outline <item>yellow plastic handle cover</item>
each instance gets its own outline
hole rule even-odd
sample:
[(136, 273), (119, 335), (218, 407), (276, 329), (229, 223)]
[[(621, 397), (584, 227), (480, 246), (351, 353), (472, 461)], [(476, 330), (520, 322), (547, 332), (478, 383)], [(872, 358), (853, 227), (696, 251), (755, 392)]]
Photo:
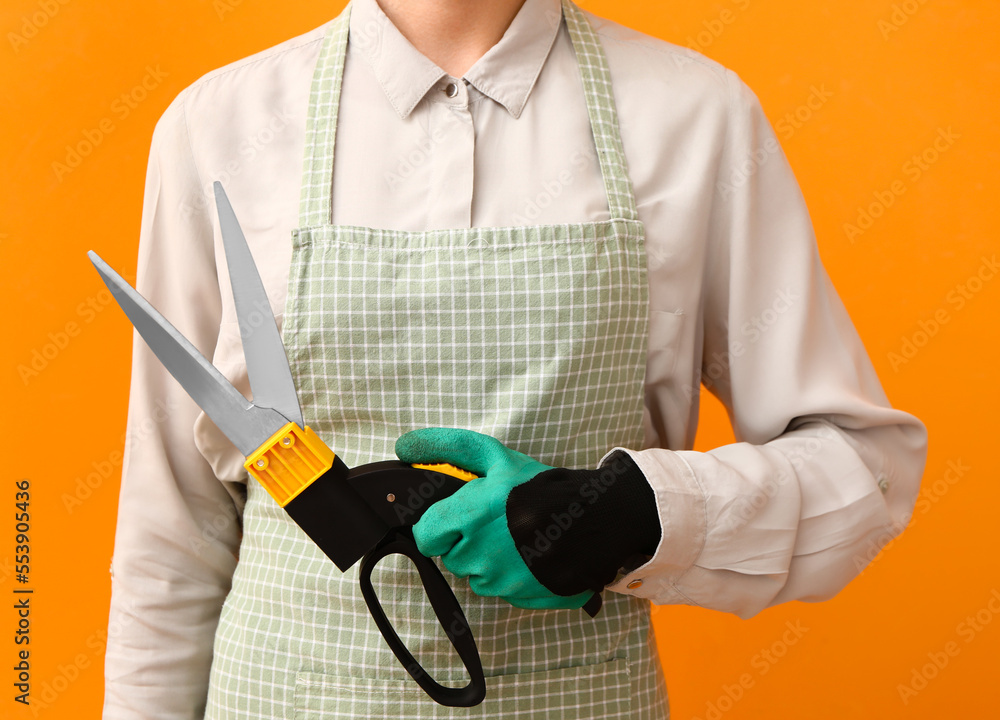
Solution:
[(466, 470), (462, 469), (450, 464), (441, 463), (439, 464), (413, 464), (412, 467), (420, 469), (430, 470), (452, 476), (464, 481), (468, 481), (477, 478), (478, 476)]
[(270, 495), (283, 507), (319, 477), (332, 467), (335, 454), (309, 427), (301, 428), (294, 422), (289, 422), (273, 435), (243, 463), (250, 475), (263, 485)]

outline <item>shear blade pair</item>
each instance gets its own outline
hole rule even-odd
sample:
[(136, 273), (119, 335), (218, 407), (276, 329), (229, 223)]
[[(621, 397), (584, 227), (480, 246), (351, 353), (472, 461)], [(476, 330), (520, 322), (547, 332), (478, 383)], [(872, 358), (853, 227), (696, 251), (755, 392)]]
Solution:
[(214, 188), (223, 240), (253, 400), (249, 401), (169, 322), (92, 250), (88, 256), (120, 306), (153, 352), (193, 399), (243, 454), (247, 458), (276, 432), (290, 421), (304, 427), (302, 415), (288, 361), (266, 293), (244, 236), (231, 205), (220, 183), (214, 182)]
[[(123, 311), (160, 361), (246, 458), (248, 473), (262, 483), (293, 520), (343, 572), (360, 560), (360, 589), (378, 629), (401, 664), (426, 693), (441, 705), (467, 707), (481, 703), (486, 692), (484, 672), (472, 632), (452, 589), (435, 563), (417, 550), (410, 527), (430, 504), (457, 491), (473, 475), (449, 466), (410, 466), (395, 460), (348, 468), (304, 422), (287, 358), (260, 276), (230, 203), (220, 183), (215, 182), (214, 192), (253, 399), (249, 401), (175, 328), (92, 250), (88, 255)], [(405, 554), (415, 565), (435, 615), (469, 673), (470, 683), (462, 688), (441, 686), (420, 666), (396, 633), (381, 606), (371, 582), (371, 573), (378, 561), (390, 554)], [(416, 511), (395, 505), (413, 489), (433, 486), (435, 495)]]

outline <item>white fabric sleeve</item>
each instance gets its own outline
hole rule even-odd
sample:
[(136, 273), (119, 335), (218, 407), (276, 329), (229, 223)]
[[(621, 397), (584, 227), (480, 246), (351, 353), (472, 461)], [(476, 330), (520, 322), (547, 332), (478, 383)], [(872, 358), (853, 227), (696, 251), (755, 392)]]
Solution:
[[(135, 333), (125, 453), (112, 570), (112, 593), (105, 668), (104, 720), (187, 720), (204, 716), (214, 635), (224, 597), (229, 590), (240, 539), (240, 497), (238, 488), (226, 488), (214, 475), (195, 445), (192, 428), (200, 410)], [(211, 221), (188, 140), (183, 91), (159, 120), (153, 135), (144, 194), (136, 288), (206, 356), (211, 359), (218, 335), (221, 309)]]
[(725, 150), (721, 153), (713, 198), (702, 304), (697, 313), (703, 334), (701, 379), (727, 408), (737, 442), (705, 452), (660, 449), (628, 450), (656, 492), (663, 538), (652, 559), (609, 585), (610, 590), (645, 597), (658, 604), (693, 604), (749, 617), (771, 605), (790, 600), (821, 600), (833, 596), (866, 566), (881, 545), (904, 529), (912, 514), (926, 455), (926, 429), (913, 415), (891, 408), (861, 341), (823, 267), (805, 201), (786, 158), (755, 95), (734, 72), (726, 70), (730, 104)]

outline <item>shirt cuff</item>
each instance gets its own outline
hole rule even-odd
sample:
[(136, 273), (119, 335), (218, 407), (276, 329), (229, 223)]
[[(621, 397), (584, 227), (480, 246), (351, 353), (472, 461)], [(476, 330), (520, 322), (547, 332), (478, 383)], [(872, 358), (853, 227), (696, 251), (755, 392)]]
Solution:
[(686, 573), (700, 556), (705, 545), (707, 533), (707, 506), (705, 493), (692, 468), (679, 454), (671, 451), (642, 452), (616, 447), (607, 453), (598, 464), (600, 468), (617, 450), (628, 454), (643, 473), (654, 492), (661, 529), (661, 538), (653, 556), (636, 567), (625, 569), (607, 589), (618, 593), (651, 599), (660, 604), (691, 602), (674, 586), (674, 582)]

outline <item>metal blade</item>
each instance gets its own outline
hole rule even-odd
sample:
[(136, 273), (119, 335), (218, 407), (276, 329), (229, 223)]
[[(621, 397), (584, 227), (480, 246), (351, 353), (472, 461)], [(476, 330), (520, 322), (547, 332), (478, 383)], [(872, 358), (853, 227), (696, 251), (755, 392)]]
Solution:
[(221, 183), (217, 181), (213, 184), (227, 262), (254, 404), (259, 407), (273, 408), (300, 426), (304, 425), (295, 387), (286, 355), (266, 293), (244, 235)]
[(94, 252), (90, 251), (88, 256), (118, 303), (150, 348), (166, 368), (178, 381), (192, 398), (245, 456), (249, 456), (289, 420), (273, 409), (256, 407), (249, 401), (164, 317)]

